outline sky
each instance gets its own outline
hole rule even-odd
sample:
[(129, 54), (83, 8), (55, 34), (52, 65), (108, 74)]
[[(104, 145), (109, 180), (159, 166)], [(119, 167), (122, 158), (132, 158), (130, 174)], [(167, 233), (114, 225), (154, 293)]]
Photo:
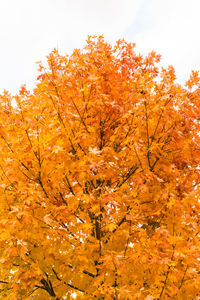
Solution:
[(173, 65), (176, 71), (177, 81), (184, 84), (192, 70), (200, 70), (200, 20), (199, 16), (200, 8), (200, 0), (16, 0), (0, 0), (0, 94), (5, 89), (15, 95), (24, 83), (29, 90), (34, 88), (38, 74), (36, 61), (45, 62), (47, 55), (56, 47), (61, 54), (70, 54), (74, 49), (83, 47), (88, 35), (104, 35), (106, 41), (113, 43), (120, 38), (124, 38), (128, 41), (136, 43), (136, 52), (144, 55), (153, 50), (162, 55), (162, 66)]

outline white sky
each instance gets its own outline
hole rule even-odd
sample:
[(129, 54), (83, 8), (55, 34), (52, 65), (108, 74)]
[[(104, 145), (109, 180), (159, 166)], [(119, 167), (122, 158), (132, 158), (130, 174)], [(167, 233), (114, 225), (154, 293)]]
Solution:
[(48, 55), (53, 48), (58, 48), (61, 54), (70, 53), (74, 48), (78, 48), (83, 46), (88, 34), (103, 34), (108, 42), (113, 42), (119, 38), (124, 38), (129, 41), (136, 42), (136, 52), (145, 54), (152, 50), (154, 50), (162, 55), (162, 65), (166, 65), (171, 64), (175, 67), (178, 81), (182, 83), (187, 79), (192, 69), (196, 70), (200, 69), (200, 37), (199, 33), (200, 25), (200, 20), (199, 16), (200, 8), (200, 0), (0, 0), (0, 93), (5, 89), (15, 95), (22, 84), (26, 84), (28, 88), (33, 89), (37, 75), (37, 66), (35, 62), (40, 60), (45, 61), (45, 56)]

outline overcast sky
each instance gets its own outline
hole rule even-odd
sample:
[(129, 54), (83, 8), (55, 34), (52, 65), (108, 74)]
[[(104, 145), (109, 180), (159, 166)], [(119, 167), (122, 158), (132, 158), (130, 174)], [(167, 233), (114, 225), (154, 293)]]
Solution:
[(21, 85), (25, 83), (29, 89), (33, 89), (37, 75), (37, 68), (36, 61), (40, 60), (45, 61), (45, 56), (48, 55), (53, 48), (57, 48), (61, 54), (71, 53), (74, 48), (82, 47), (88, 35), (97, 34), (103, 34), (107, 41), (113, 42), (120, 38), (124, 38), (129, 41), (136, 43), (136, 53), (145, 54), (152, 50), (154, 50), (162, 55), (162, 65), (165, 66), (171, 64), (175, 67), (178, 81), (182, 83), (187, 79), (192, 69), (200, 70), (200, 37), (199, 33), (200, 25), (200, 20), (199, 16), (200, 8), (200, 0), (0, 0), (0, 93), (5, 89), (9, 91), (13, 94), (17, 93)]

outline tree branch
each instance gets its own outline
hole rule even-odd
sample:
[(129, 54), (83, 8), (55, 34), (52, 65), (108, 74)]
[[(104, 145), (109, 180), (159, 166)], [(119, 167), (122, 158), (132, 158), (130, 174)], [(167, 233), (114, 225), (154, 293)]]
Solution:
[[(85, 293), (85, 291), (76, 286), (73, 285), (64, 281), (63, 282), (64, 284), (80, 292)], [(58, 275), (56, 271), (55, 271), (53, 267), (52, 268), (52, 269), (57, 279), (58, 280), (62, 282), (62, 280)]]

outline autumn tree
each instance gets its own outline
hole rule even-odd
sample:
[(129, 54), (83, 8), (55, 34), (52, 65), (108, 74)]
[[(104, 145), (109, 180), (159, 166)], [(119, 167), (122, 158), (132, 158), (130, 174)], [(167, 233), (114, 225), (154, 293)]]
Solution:
[(177, 84), (173, 67), (158, 69), (160, 56), (153, 52), (146, 57), (136, 54), (134, 50), (135, 45), (120, 39), (114, 47), (104, 41), (103, 37), (90, 37), (82, 50), (75, 50), (71, 56), (61, 56), (55, 49), (48, 57), (48, 67), (41, 66), (37, 84), (32, 94), (23, 86), (18, 95), (12, 98), (7, 91), (0, 98), (0, 192), (0, 299), (85, 299), (147, 299), (199, 299), (200, 295), (200, 217), (199, 190), (200, 168), (200, 107), (200, 89), (198, 73), (193, 72), (185, 87)]

